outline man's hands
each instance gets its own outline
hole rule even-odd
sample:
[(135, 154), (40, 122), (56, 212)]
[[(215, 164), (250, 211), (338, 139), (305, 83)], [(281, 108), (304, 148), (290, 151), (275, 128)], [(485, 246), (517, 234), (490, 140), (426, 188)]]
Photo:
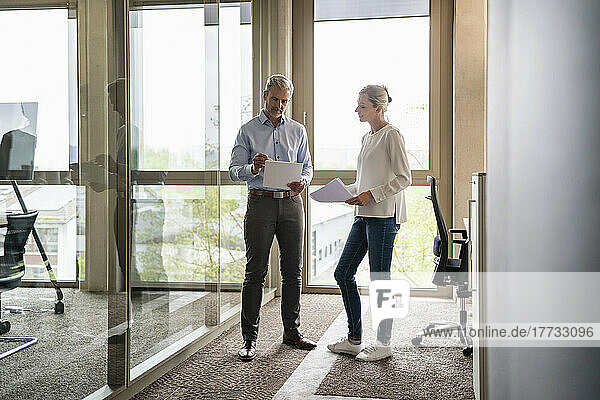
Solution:
[(258, 153), (254, 156), (253, 160), (252, 169), (252, 173), (255, 174), (259, 173), (261, 169), (265, 167), (265, 162), (268, 158), (267, 154), (262, 153)]
[(291, 182), (286, 185), (291, 189), (291, 195), (294, 196), (300, 193), (304, 190), (305, 187), (305, 183), (302, 179), (301, 181)]
[(357, 196), (349, 199), (344, 202), (351, 205), (353, 205), (363, 206), (369, 203), (373, 198), (371, 192), (367, 190), (367, 191), (361, 193)]
[[(258, 153), (254, 156), (251, 170), (253, 174), (259, 173), (262, 168), (264, 168), (266, 160), (269, 159), (267, 155), (263, 153)], [(302, 181), (297, 181), (288, 183), (287, 185), (291, 190), (292, 197), (300, 193), (304, 190), (306, 186), (304, 180), (300, 180)]]

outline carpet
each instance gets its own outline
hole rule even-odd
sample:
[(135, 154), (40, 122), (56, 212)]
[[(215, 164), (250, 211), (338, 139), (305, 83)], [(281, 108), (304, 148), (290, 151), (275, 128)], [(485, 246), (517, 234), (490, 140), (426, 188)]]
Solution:
[[(251, 362), (242, 362), (237, 359), (237, 352), (242, 343), (239, 324), (228, 330), (188, 359), (139, 393), (133, 398), (138, 400), (179, 399), (234, 399), (260, 400), (271, 399), (306, 356), (307, 351), (299, 350), (282, 344), (283, 329), (280, 314), (280, 297), (262, 307), (260, 329), (257, 344), (257, 358)], [(302, 295), (301, 330), (305, 336), (317, 341), (343, 309), (343, 304), (339, 295), (306, 295)]]
[[(83, 292), (75, 289), (64, 289), (65, 314), (57, 315), (52, 312), (29, 311), (24, 314), (4, 314), (1, 318), (11, 321), (12, 328), (8, 335), (15, 336), (36, 336), (40, 340), (37, 344), (1, 361), (0, 378), (0, 399), (80, 399), (103, 387), (107, 382), (108, 295), (104, 293)], [(215, 293), (184, 291), (142, 291), (132, 296), (131, 365), (135, 366), (204, 324), (205, 304), (215, 301)], [(50, 288), (28, 288), (20, 287), (2, 294), (2, 306), (19, 306), (35, 310), (53, 308), (55, 291)], [(240, 292), (221, 292), (221, 303), (223, 312), (239, 304)], [(0, 352), (15, 347), (15, 343), (7, 344), (0, 343)]]
[[(395, 321), (392, 336), (393, 357), (376, 362), (360, 362), (349, 356), (339, 355), (325, 378), (321, 383), (316, 393), (318, 395), (351, 396), (355, 397), (412, 400), (426, 399), (431, 400), (452, 399), (469, 400), (474, 398), (472, 379), (472, 357), (463, 357), (459, 339), (455, 337), (449, 338), (425, 338), (422, 343), (424, 347), (416, 348), (411, 344), (410, 339), (431, 321), (457, 321), (459, 308), (454, 302), (441, 300), (411, 299), (410, 309), (407, 317)], [(371, 327), (370, 311), (363, 316), (364, 339), (367, 344), (375, 340), (375, 335)]]

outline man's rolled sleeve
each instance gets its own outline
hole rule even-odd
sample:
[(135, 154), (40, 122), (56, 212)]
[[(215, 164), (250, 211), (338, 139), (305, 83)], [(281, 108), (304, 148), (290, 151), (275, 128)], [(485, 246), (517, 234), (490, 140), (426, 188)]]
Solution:
[(297, 161), (303, 163), (302, 174), (301, 173), (302, 178), (305, 182), (305, 184), (308, 188), (313, 176), (313, 169), (310, 152), (308, 146), (308, 141), (306, 132), (304, 127), (302, 127), (303, 134), (301, 143), (298, 152)]

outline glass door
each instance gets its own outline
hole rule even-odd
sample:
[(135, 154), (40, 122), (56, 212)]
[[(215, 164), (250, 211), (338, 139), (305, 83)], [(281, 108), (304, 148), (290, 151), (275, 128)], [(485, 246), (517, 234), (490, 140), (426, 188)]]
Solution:
[(149, 6), (134, 1), (129, 12), (130, 35), (131, 109), (132, 210), (133, 214), (131, 283), (132, 289), (131, 367), (133, 379), (181, 347), (181, 339), (199, 338), (239, 311), (245, 258), (242, 221), (245, 210), (246, 188), (229, 181), (226, 172), (232, 145), (240, 125), (252, 116), (252, 86), (250, 2), (229, 2), (207, 1), (181, 6), (167, 1)]

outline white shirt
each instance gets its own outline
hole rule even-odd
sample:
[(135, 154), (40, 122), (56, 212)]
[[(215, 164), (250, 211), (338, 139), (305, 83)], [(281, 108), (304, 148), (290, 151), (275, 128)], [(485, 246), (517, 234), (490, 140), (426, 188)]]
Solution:
[(411, 173), (406, 153), (404, 139), (398, 128), (389, 124), (374, 133), (369, 132), (363, 136), (361, 150), (358, 157), (357, 168), (357, 178), (355, 183), (347, 186), (348, 190), (355, 195), (369, 190), (374, 198), (365, 206), (355, 206), (355, 216), (386, 218), (396, 216), (396, 225), (407, 221), (405, 198), (403, 190), (411, 185)]

